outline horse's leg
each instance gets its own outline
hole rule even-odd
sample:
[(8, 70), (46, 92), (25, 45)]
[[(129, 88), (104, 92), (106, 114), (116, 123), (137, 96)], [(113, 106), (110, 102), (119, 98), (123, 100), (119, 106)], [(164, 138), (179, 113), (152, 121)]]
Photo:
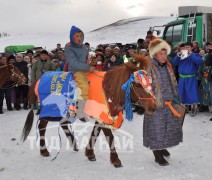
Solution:
[(71, 147), (72, 145), (74, 147), (73, 150), (75, 151), (79, 151), (78, 146), (76, 140), (74, 136), (71, 132), (68, 127), (68, 125), (67, 121), (63, 123), (62, 122), (61, 126), (67, 137), (69, 141)]
[(46, 128), (48, 123), (49, 122), (41, 119), (39, 125), (38, 125), (40, 137), (40, 154), (45, 157), (51, 156), (50, 155), (46, 147), (45, 140), (45, 136)]
[(103, 127), (102, 129), (104, 133), (105, 136), (110, 148), (110, 160), (112, 164), (116, 167), (122, 167), (122, 165), (115, 148), (114, 141), (114, 137), (112, 133), (111, 129), (110, 129)]
[(91, 162), (92, 161), (96, 161), (95, 155), (94, 152), (94, 146), (99, 135), (101, 130), (101, 126), (100, 128), (101, 125), (96, 121), (92, 131), (91, 133), (91, 137), (90, 137), (88, 145), (87, 145), (85, 150), (85, 154)]

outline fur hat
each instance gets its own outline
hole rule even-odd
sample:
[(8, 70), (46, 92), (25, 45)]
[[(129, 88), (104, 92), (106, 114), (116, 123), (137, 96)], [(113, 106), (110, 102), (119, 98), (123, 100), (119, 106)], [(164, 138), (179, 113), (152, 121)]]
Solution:
[(149, 53), (151, 58), (157, 53), (161, 50), (164, 49), (168, 50), (167, 51), (167, 55), (170, 54), (171, 50), (170, 45), (165, 41), (161, 39), (157, 39), (155, 40), (150, 42), (149, 47)]
[(20, 53), (19, 53), (15, 55), (17, 56), (15, 57), (21, 57), (23, 60), (23, 55)]

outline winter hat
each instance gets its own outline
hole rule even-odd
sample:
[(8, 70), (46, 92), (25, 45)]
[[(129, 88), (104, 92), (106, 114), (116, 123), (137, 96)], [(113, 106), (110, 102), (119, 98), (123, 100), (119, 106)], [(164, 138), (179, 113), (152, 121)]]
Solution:
[(14, 55), (10, 55), (7, 60), (8, 63), (11, 59), (13, 59), (15, 60), (15, 56)]
[(30, 57), (29, 56), (25, 56), (24, 59), (25, 61), (30, 60)]
[(136, 49), (136, 45), (130, 44), (128, 45), (128, 49)]
[(40, 54), (44, 54), (48, 55), (48, 53), (44, 48), (40, 53)]
[(77, 46), (79, 46), (74, 42), (73, 38), (74, 34), (78, 32), (82, 32), (83, 35), (82, 44), (84, 40), (84, 34), (82, 30), (75, 26), (72, 26), (70, 31), (70, 35), (69, 38), (70, 36), (70, 41), (72, 45)]
[(99, 56), (101, 56), (102, 60), (104, 60), (104, 56), (103, 53), (99, 52), (97, 54), (96, 52), (96, 57)]
[(149, 47), (149, 53), (151, 58), (153, 58), (154, 55), (160, 51), (160, 50), (165, 49), (167, 50), (167, 55), (169, 55), (171, 51), (170, 45), (165, 41), (161, 39), (157, 39), (155, 40), (150, 42)]
[(26, 54), (30, 53), (33, 54), (33, 51), (31, 50), (27, 50)]
[(109, 51), (113, 50), (108, 46), (108, 48), (107, 46), (105, 50), (111, 50)]
[(121, 49), (117, 46), (113, 49), (115, 50), (116, 49), (120, 50)]
[(59, 62), (59, 60), (57, 59), (53, 59), (52, 62)]
[(17, 57), (15, 58), (20, 57), (23, 59), (23, 55), (20, 53), (19, 52), (16, 56)]

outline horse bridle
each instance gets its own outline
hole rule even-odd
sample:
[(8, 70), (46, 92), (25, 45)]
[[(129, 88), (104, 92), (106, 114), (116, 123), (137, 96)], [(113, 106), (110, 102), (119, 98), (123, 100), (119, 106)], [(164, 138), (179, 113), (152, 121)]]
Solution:
[(155, 98), (150, 94), (151, 97), (149, 98), (143, 98), (139, 97), (138, 93), (134, 87), (132, 83), (131, 86), (131, 87), (135, 93), (135, 94), (141, 103), (142, 105), (142, 101), (140, 100), (148, 100), (152, 101), (153, 104), (155, 102)]
[[(22, 72), (21, 75), (17, 74), (14, 70), (14, 66), (13, 68), (10, 68), (11, 73), (12, 71), (12, 76), (14, 76), (18, 78), (19, 79), (21, 79), (22, 76), (24, 76)], [(14, 81), (14, 83), (13, 83), (8, 86), (0, 88), (1, 89), (9, 89), (14, 87), (18, 85), (19, 81), (18, 79), (18, 81)], [(22, 84), (25, 85), (29, 85), (27, 84)]]
[[(138, 99), (138, 100), (141, 104), (142, 105), (143, 104), (142, 100), (148, 100), (152, 102), (153, 104), (155, 101), (155, 99), (150, 93), (151, 97), (149, 98), (141, 98), (138, 94), (138, 93), (134, 87), (132, 83), (131, 85), (130, 85)], [(147, 114), (153, 115), (154, 113), (148, 111)]]

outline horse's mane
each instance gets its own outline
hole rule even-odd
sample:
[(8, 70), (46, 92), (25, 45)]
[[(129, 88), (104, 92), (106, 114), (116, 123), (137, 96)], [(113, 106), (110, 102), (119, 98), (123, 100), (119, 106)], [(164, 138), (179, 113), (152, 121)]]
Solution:
[(4, 66), (0, 66), (0, 71), (4, 70), (9, 67), (7, 66), (9, 65), (2, 65)]
[(5, 68), (10, 68), (15, 67), (11, 64), (8, 64), (0, 66), (0, 70), (7, 69)]
[(149, 57), (145, 57), (140, 55), (134, 55), (134, 61), (131, 61), (127, 63), (113, 68), (107, 71), (104, 78), (103, 84), (106, 96), (110, 98), (112, 101), (114, 105), (123, 104), (124, 104), (125, 96), (125, 94), (121, 87), (130, 77), (130, 73), (131, 74), (136, 71), (142, 69), (147, 69), (150, 65), (151, 63)]

